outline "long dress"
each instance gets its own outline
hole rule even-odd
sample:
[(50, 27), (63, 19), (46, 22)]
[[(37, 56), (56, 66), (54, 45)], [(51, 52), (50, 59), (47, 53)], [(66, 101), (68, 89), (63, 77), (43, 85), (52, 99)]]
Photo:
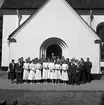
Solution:
[(68, 64), (62, 64), (62, 80), (64, 81), (68, 81), (68, 73), (67, 72), (68, 68)]
[(61, 65), (59, 64), (55, 64), (55, 70), (54, 75), (54, 79), (61, 79), (61, 73), (60, 68), (61, 70)]
[(49, 70), (48, 71), (48, 79), (54, 79), (54, 72), (55, 66), (53, 62), (50, 62), (48, 65)]
[(29, 73), (30, 65), (29, 63), (24, 63), (23, 68), (24, 68), (23, 75), (23, 80), (27, 80), (28, 78)]
[(48, 64), (49, 63), (45, 62), (43, 64), (43, 73), (42, 77), (43, 79), (47, 79), (48, 77)]
[(31, 63), (30, 66), (30, 72), (28, 78), (28, 80), (35, 80), (35, 64)]
[(42, 79), (41, 76), (41, 69), (42, 65), (39, 63), (37, 63), (35, 67), (36, 68), (36, 72), (35, 79), (37, 80), (41, 80)]

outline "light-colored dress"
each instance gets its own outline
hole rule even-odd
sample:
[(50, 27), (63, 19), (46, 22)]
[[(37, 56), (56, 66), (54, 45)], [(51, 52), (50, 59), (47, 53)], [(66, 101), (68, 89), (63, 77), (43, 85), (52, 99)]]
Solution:
[(30, 72), (28, 78), (28, 80), (35, 80), (35, 64), (31, 63), (30, 66)]
[(28, 63), (24, 63), (23, 68), (24, 68), (23, 75), (23, 80), (28, 80), (29, 71), (30, 67), (30, 64)]
[(43, 64), (43, 73), (42, 77), (43, 79), (47, 79), (48, 77), (48, 64), (49, 63), (45, 62)]
[(35, 66), (36, 70), (35, 80), (41, 80), (42, 79), (41, 75), (41, 71), (42, 65), (39, 63), (38, 62)]
[(48, 79), (54, 79), (54, 74), (55, 64), (53, 62), (49, 62), (51, 63), (48, 63), (48, 69), (49, 67), (48, 74)]
[(64, 81), (68, 81), (68, 73), (67, 72), (68, 68), (68, 64), (62, 64), (62, 80)]
[(60, 72), (61, 68), (61, 65), (59, 64), (55, 64), (55, 70), (54, 75), (54, 79), (61, 79), (61, 70)]

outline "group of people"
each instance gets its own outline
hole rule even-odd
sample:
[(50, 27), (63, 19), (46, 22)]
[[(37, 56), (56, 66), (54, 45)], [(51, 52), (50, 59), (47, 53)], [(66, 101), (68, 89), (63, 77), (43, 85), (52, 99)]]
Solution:
[(74, 58), (70, 59), (69, 58), (65, 59), (61, 59), (57, 58), (58, 59), (51, 58), (45, 59), (40, 59), (36, 58), (32, 60), (31, 61), (29, 56), (24, 62), (23, 57), (20, 58), (19, 58), (17, 63), (16, 64), (13, 58), (10, 64), (9, 63), (9, 68), (8, 72), (10, 73), (11, 82), (14, 83), (14, 79), (15, 79), (14, 75), (16, 74), (16, 83), (32, 83), (30, 84), (37, 83), (50, 83), (54, 85), (55, 84), (59, 84), (59, 83), (72, 85), (77, 84), (75, 85), (80, 85), (82, 83), (90, 82), (91, 80), (91, 73), (92, 63), (91, 63), (89, 58), (87, 58), (85, 62), (82, 57), (80, 60)]

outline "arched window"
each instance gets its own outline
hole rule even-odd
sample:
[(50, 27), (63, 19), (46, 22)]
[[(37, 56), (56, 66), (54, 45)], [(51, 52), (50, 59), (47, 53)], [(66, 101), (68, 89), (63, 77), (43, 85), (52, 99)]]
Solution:
[(102, 23), (99, 23), (96, 29), (96, 31), (98, 35), (101, 39), (103, 43), (102, 47), (101, 48), (101, 59), (104, 59), (104, 22), (100, 22)]
[(96, 30), (98, 35), (102, 40), (104, 43), (104, 22), (103, 22), (99, 24), (98, 25)]

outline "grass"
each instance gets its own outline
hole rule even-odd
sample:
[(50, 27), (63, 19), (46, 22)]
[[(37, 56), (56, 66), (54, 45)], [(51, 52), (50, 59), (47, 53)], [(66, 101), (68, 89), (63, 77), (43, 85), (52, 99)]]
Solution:
[(100, 105), (104, 105), (103, 103), (104, 97), (104, 95), (101, 94), (104, 94), (104, 92), (99, 92), (95, 91), (91, 92), (60, 92), (44, 91), (29, 91), (13, 90), (0, 90), (0, 100), (7, 100), (7, 104), (9, 105), (13, 105), (11, 103), (15, 100), (17, 99), (18, 101), (18, 105)]

